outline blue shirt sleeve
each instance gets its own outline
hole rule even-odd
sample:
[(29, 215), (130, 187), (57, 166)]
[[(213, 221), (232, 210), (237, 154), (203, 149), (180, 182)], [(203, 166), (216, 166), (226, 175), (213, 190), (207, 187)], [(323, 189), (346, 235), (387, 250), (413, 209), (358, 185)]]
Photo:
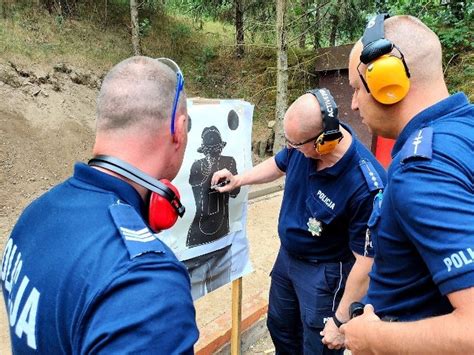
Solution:
[(198, 332), (195, 320), (195, 312), (191, 297), (189, 279), (183, 266), (173, 261), (156, 262), (156, 255), (144, 255), (131, 261), (127, 269), (122, 269), (94, 298), (90, 303), (80, 323), (80, 333), (75, 344), (82, 344), (77, 353), (84, 354), (107, 353), (150, 353), (173, 354), (193, 354), (193, 347), (198, 338)]
[(474, 286), (474, 201), (472, 177), (462, 164), (454, 163), (447, 154), (443, 161), (409, 162), (397, 173), (393, 177), (390, 197), (394, 205), (395, 215), (401, 228), (415, 246), (431, 273), (433, 279), (443, 295), (466, 288)]
[(275, 162), (277, 166), (281, 171), (286, 172), (288, 167), (290, 155), (291, 150), (285, 147), (279, 152), (274, 156)]

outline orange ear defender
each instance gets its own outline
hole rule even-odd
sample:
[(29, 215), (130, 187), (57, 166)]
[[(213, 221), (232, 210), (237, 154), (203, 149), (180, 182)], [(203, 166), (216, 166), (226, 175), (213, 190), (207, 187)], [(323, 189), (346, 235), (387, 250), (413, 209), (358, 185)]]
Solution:
[[(360, 56), (360, 62), (357, 68), (361, 80), (366, 90), (373, 96), (375, 100), (383, 104), (393, 104), (402, 100), (408, 93), (410, 86), (410, 73), (404, 58), (403, 54), (397, 46), (387, 39), (384, 38), (384, 20), (390, 16), (387, 14), (380, 14), (369, 21), (365, 30), (362, 40), (364, 46)], [(360, 71), (359, 67), (362, 63), (367, 65), (365, 72), (365, 78)], [(400, 57), (390, 54), (395, 49), (399, 52)]]
[(129, 164), (115, 157), (104, 155), (100, 155), (91, 159), (87, 165), (100, 167), (116, 173), (134, 182), (150, 191), (150, 195), (148, 201), (148, 222), (151, 228), (155, 233), (170, 228), (176, 223), (178, 216), (181, 217), (185, 214), (185, 207), (181, 204), (179, 192), (176, 187), (171, 184), (169, 180), (165, 179), (157, 180), (146, 174)]
[(324, 136), (322, 134), (317, 140), (315, 145), (315, 149), (319, 154), (323, 155), (327, 154), (331, 152), (335, 149), (337, 145), (340, 141), (340, 139), (329, 141), (324, 142), (324, 141), (322, 137)]
[(322, 155), (328, 154), (334, 150), (343, 137), (343, 136), (339, 129), (338, 111), (338, 107), (329, 90), (324, 88), (306, 91), (314, 96), (315, 96), (319, 103), (324, 127), (323, 132), (316, 138), (314, 146), (317, 152)]

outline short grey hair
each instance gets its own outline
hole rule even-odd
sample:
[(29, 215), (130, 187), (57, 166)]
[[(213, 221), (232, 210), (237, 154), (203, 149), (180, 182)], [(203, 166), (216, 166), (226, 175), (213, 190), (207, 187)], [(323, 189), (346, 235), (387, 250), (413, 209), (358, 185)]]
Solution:
[(442, 62), (442, 51), (441, 44), (438, 37), (432, 30), (416, 17), (405, 15), (391, 17), (385, 21), (385, 37), (392, 41), (403, 53), (411, 74), (411, 80), (424, 83), (430, 85), (434, 79), (443, 77)]
[[(171, 116), (176, 87), (176, 73), (166, 65), (152, 58), (141, 56), (135, 56), (122, 61), (111, 69), (104, 79), (97, 99), (97, 131), (106, 131), (123, 129), (135, 126), (139, 126), (145, 129), (155, 128), (159, 125), (168, 120)], [(177, 113), (185, 108), (186, 102), (185, 95), (183, 90), (178, 104)]]

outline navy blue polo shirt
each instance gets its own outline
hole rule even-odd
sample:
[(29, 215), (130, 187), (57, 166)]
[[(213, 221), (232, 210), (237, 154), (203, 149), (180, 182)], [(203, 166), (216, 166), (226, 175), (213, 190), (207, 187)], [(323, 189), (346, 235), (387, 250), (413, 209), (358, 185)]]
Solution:
[(404, 320), (414, 320), (448, 313), (453, 310), (446, 295), (459, 290), (474, 286), (474, 106), (469, 104), (465, 94), (458, 93), (422, 111), (409, 122), (398, 138), (392, 152), (393, 160), (388, 173), (389, 179), (380, 208), (372, 222), (375, 257), (367, 299), (374, 307), (379, 316), (392, 316)]
[(22, 354), (30, 352), (84, 354), (104, 352), (113, 354), (128, 353), (191, 354), (198, 336), (188, 274), (184, 267), (175, 257), (171, 250), (153, 235), (140, 216), (144, 206), (136, 190), (126, 182), (80, 163), (75, 166), (74, 176), (44, 194), (25, 209), (7, 242), (2, 261), (2, 287), (8, 312), (13, 352)]
[(278, 229), (282, 247), (292, 255), (301, 258), (326, 262), (334, 262), (350, 260), (353, 256), (352, 251), (364, 256), (367, 225), (375, 195), (384, 185), (386, 178), (384, 169), (357, 138), (349, 126), (343, 125), (351, 134), (353, 139), (349, 149), (335, 165), (320, 171), (316, 171), (316, 160), (305, 157), (299, 150), (284, 148), (274, 158), (279, 169), (286, 173), (284, 194), (280, 212)]

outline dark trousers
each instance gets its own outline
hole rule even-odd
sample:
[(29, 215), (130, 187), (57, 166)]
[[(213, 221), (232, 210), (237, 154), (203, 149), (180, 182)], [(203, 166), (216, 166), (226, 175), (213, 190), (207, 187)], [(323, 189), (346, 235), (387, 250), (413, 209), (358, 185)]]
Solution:
[(296, 258), (289, 254), (281, 247), (271, 274), (271, 281), (267, 325), (276, 349), (276, 354), (343, 354), (343, 350), (331, 350), (322, 344), (320, 334), (328, 318), (333, 316), (344, 291), (344, 286), (349, 272), (354, 262), (319, 263), (315, 261), (309, 261)]

